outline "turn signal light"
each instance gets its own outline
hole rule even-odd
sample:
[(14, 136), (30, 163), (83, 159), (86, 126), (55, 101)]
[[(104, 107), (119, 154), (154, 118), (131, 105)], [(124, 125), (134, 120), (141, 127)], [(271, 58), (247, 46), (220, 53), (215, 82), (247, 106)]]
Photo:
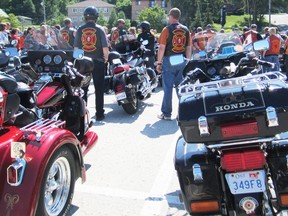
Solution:
[(207, 200), (203, 201), (195, 201), (191, 202), (191, 209), (193, 213), (201, 213), (218, 212), (220, 210), (219, 203), (217, 200)]
[(288, 206), (288, 194), (280, 194), (280, 198), (281, 206)]
[(7, 179), (10, 184), (16, 184), (18, 180), (18, 174), (16, 169), (14, 168), (16, 167), (10, 166), (7, 170)]

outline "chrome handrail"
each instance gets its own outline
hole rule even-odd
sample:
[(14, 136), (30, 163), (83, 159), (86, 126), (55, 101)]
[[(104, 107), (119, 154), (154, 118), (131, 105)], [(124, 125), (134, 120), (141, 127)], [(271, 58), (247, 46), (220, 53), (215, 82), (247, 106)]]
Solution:
[(249, 85), (247, 84), (269, 85), (271, 80), (279, 80), (283, 82), (285, 85), (286, 76), (280, 72), (268, 72), (270, 73), (266, 73), (257, 75), (248, 75), (240, 77), (226, 79), (196, 84), (188, 84), (179, 87), (179, 95), (182, 96), (187, 94), (191, 94), (195, 96), (201, 94), (212, 91), (238, 87), (243, 87)]

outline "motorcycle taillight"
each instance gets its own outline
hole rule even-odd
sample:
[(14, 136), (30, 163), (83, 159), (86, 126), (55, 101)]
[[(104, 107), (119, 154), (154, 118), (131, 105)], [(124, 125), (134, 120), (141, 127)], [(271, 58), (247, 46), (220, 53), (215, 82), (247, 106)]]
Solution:
[(257, 122), (252, 120), (253, 121), (247, 121), (234, 123), (230, 123), (221, 125), (221, 129), (223, 138), (241, 137), (244, 136), (257, 135), (258, 133), (258, 127)]
[(122, 65), (120, 66), (119, 66), (115, 68), (114, 68), (112, 72), (115, 74), (116, 74), (120, 73), (124, 71), (128, 71), (129, 70), (129, 66), (127, 65)]
[(233, 150), (223, 151), (221, 158), (221, 163), (222, 169), (228, 171), (228, 172), (235, 171), (240, 171), (257, 169), (261, 169), (266, 163), (266, 159), (264, 153), (264, 152), (259, 149), (246, 149), (242, 150), (236, 149), (237, 150)]

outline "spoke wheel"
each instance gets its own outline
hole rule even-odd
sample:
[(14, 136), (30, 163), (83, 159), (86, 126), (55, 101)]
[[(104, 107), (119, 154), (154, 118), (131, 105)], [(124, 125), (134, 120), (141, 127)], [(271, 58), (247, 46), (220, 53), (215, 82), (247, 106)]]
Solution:
[(65, 215), (68, 211), (70, 207), (73, 195), (75, 183), (75, 164), (73, 155), (70, 149), (65, 147), (56, 151), (51, 158), (45, 171), (42, 182), (41, 187), (38, 206), (36, 215), (54, 216), (59, 215)]

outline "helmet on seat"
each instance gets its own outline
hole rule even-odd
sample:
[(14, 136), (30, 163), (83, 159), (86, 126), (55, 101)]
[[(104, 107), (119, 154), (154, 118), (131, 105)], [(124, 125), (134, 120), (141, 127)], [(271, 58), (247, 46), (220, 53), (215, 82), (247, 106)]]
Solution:
[(139, 28), (142, 28), (142, 31), (145, 32), (146, 31), (150, 31), (151, 26), (149, 22), (148, 21), (144, 21), (140, 23)]
[(93, 6), (90, 6), (86, 8), (84, 12), (84, 17), (86, 21), (91, 19), (96, 21), (99, 15), (99, 12), (97, 8)]

